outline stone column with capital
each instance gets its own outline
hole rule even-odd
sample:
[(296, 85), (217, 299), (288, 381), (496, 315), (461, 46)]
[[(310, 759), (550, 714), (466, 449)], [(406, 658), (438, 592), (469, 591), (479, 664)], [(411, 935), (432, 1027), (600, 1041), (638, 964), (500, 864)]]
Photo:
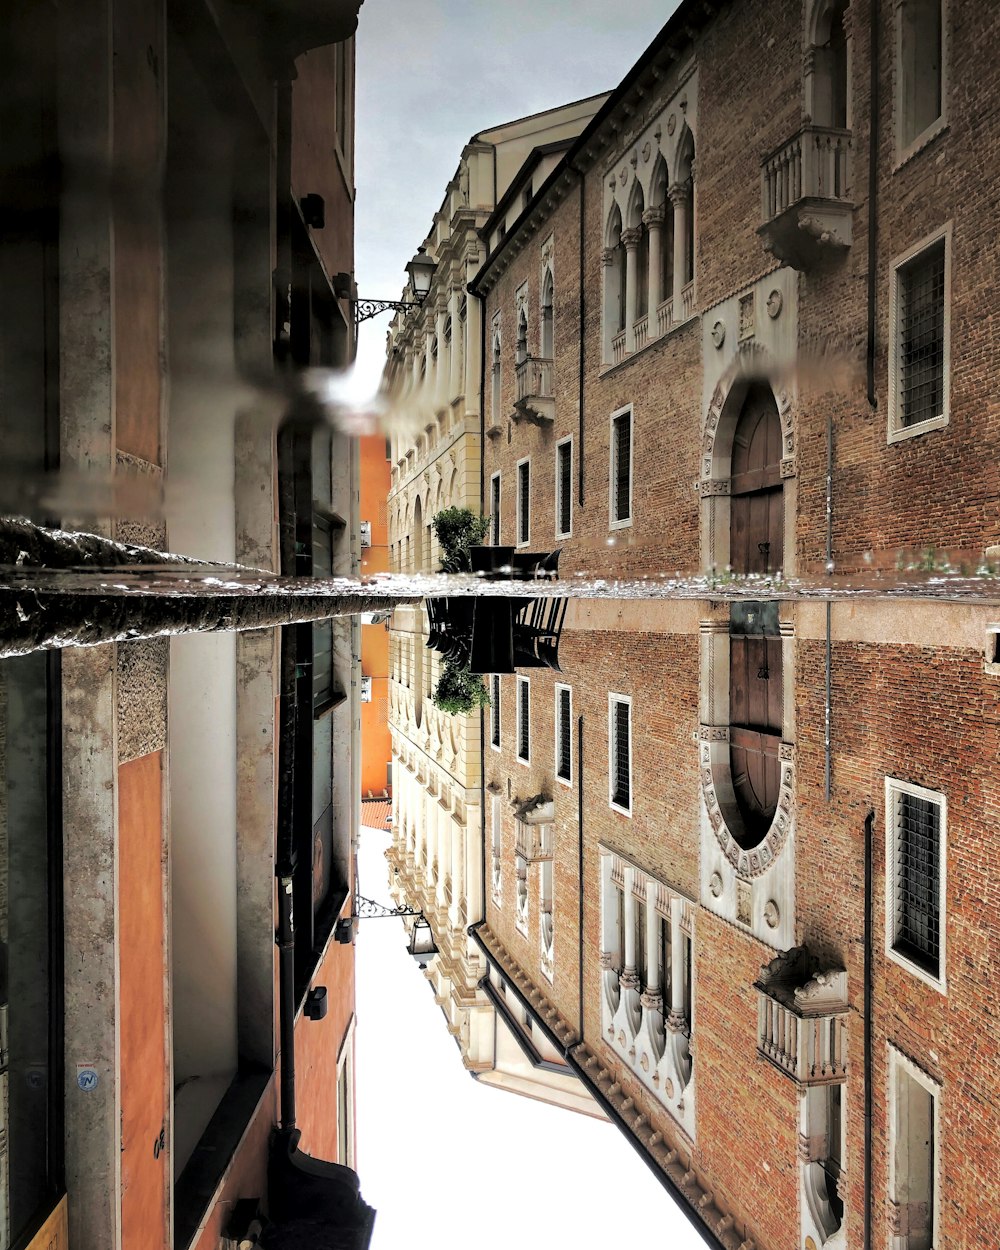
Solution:
[(663, 1006), (659, 970), (658, 934), (659, 914), (653, 906), (647, 906), (646, 917), (646, 930), (642, 937), (646, 944), (646, 953), (647, 983), (641, 998), (641, 1004), (647, 1010), (662, 1012)]
[(662, 205), (648, 209), (643, 215), (643, 220), (647, 228), (649, 241), (648, 254), (649, 269), (648, 284), (648, 301), (650, 318), (655, 318), (659, 305), (665, 297), (661, 289), (661, 280), (662, 262), (661, 258), (662, 238), (662, 229), (665, 217), (665, 209)]
[(688, 224), (690, 209), (690, 182), (672, 184), (668, 191), (674, 210), (674, 229), (673, 316), (673, 320), (677, 322), (683, 319), (682, 306), (682, 292), (685, 285)]
[(604, 308), (603, 329), (603, 360), (608, 362), (613, 359), (612, 341), (618, 331), (612, 315), (613, 305), (613, 295), (611, 284), (614, 278), (613, 267), (616, 252), (615, 248), (604, 248), (601, 254), (601, 260), (603, 275)]
[(627, 873), (624, 897), (624, 965), (620, 980), (623, 988), (639, 989), (639, 983), (636, 967), (635, 934), (635, 898)]
[(636, 315), (638, 286), (637, 277), (638, 245), (641, 238), (641, 227), (633, 227), (622, 231), (621, 239), (626, 251), (626, 301), (625, 320), (626, 350), (632, 350), (634, 326)]
[(435, 330), (438, 348), (437, 353), (436, 371), (433, 392), (433, 406), (436, 413), (447, 404), (449, 397), (447, 393), (450, 374), (450, 348), (446, 342), (445, 330), (448, 314), (448, 305), (446, 297), (442, 294), (438, 299), (435, 308)]
[(670, 1006), (667, 1025), (674, 1030), (683, 1030), (685, 1026), (684, 1004), (685, 956), (684, 934), (681, 927), (681, 901), (674, 899), (671, 906), (671, 959), (670, 982)]
[(446, 401), (450, 404), (462, 391), (462, 380), (464, 365), (459, 316), (461, 297), (461, 289), (454, 285), (449, 292), (449, 307), (452, 329), (449, 362), (449, 380)]

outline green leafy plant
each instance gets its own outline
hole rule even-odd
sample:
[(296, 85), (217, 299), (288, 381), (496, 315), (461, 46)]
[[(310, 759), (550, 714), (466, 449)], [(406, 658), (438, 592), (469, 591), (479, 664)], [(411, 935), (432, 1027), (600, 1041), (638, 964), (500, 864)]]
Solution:
[(451, 507), (438, 512), (431, 522), (443, 552), (441, 568), (443, 572), (455, 573), (471, 571), (470, 546), (482, 543), (488, 531), (490, 518), (486, 516), (476, 516), (470, 509)]
[(468, 668), (460, 668), (445, 660), (439, 680), (433, 694), (432, 701), (441, 710), (451, 715), (467, 714), (477, 707), (486, 707), (489, 703), (489, 695), (481, 675), (473, 674)]

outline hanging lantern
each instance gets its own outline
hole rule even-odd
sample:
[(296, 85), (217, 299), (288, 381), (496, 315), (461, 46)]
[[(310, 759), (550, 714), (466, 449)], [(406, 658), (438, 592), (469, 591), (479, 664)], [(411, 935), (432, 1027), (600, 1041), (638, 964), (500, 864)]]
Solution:
[(429, 961), (438, 954), (438, 949), (435, 943), (430, 924), (421, 914), (415, 920), (410, 935), (408, 946), (408, 952), (418, 964), (421, 969), (425, 969)]

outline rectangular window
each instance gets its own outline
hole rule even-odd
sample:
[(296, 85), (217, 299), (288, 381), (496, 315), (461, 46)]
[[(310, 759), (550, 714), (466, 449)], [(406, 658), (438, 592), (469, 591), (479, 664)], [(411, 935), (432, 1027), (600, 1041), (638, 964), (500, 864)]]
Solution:
[(632, 753), (630, 712), (631, 708), (631, 698), (611, 693), (609, 700), (609, 798), (611, 807), (631, 816), (632, 803), (631, 776)]
[(630, 408), (613, 415), (611, 422), (610, 488), (610, 525), (612, 529), (631, 524), (632, 518), (632, 412)]
[(946, 800), (943, 794), (886, 777), (887, 901), (887, 948), (890, 956), (942, 991), (945, 981), (944, 942)]
[(491, 543), (495, 546), (500, 545), (501, 537), (501, 475), (498, 471), (491, 476), (490, 511)]
[(350, 79), (351, 53), (353, 49), (353, 40), (347, 40), (335, 45), (335, 126), (337, 141), (341, 154), (346, 161), (350, 161), (351, 147), (350, 122), (351, 118)]
[(891, 340), (893, 347), (890, 360), (889, 442), (940, 427), (947, 423), (949, 413), (950, 293), (950, 225), (933, 237), (923, 240), (894, 263), (891, 294)]
[(530, 694), (529, 679), (522, 677), (517, 677), (518, 696), (517, 703), (517, 757), (519, 761), (526, 763), (530, 761)]
[(890, 1197), (900, 1237), (892, 1243), (901, 1250), (930, 1250), (939, 1244), (939, 1170), (939, 1085), (903, 1054), (889, 1045), (890, 1092)]
[(518, 492), (517, 497), (517, 545), (526, 545), (530, 539), (530, 461), (526, 459), (518, 462), (517, 469)]
[(491, 678), (490, 702), (491, 746), (499, 751), (501, 742), (500, 680), (498, 675), (494, 674)]
[(572, 688), (558, 683), (555, 687), (556, 741), (556, 777), (569, 785), (572, 778), (572, 753), (571, 746), (572, 716)]
[(355, 1161), (354, 1084), (354, 1020), (352, 1019), (338, 1060), (337, 1073), (337, 1124), (338, 1146), (337, 1163), (353, 1168)]
[(942, 8), (943, 0), (905, 0), (899, 5), (897, 122), (898, 126), (897, 149), (902, 158), (944, 124), (944, 58)]
[(572, 528), (572, 438), (566, 438), (556, 445), (556, 538), (564, 538), (570, 536)]

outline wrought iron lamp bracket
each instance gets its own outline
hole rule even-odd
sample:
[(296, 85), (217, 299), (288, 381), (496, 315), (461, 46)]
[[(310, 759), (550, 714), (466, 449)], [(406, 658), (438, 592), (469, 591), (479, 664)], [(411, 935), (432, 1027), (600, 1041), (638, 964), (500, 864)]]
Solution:
[(422, 911), (407, 906), (395, 907), (389, 907), (359, 894), (355, 894), (352, 917), (362, 919), (368, 919), (392, 917), (422, 916)]
[(423, 300), (410, 301), (406, 300), (359, 299), (354, 300), (354, 318), (355, 326), (384, 312), (389, 310), (400, 312), (412, 308), (422, 307)]

